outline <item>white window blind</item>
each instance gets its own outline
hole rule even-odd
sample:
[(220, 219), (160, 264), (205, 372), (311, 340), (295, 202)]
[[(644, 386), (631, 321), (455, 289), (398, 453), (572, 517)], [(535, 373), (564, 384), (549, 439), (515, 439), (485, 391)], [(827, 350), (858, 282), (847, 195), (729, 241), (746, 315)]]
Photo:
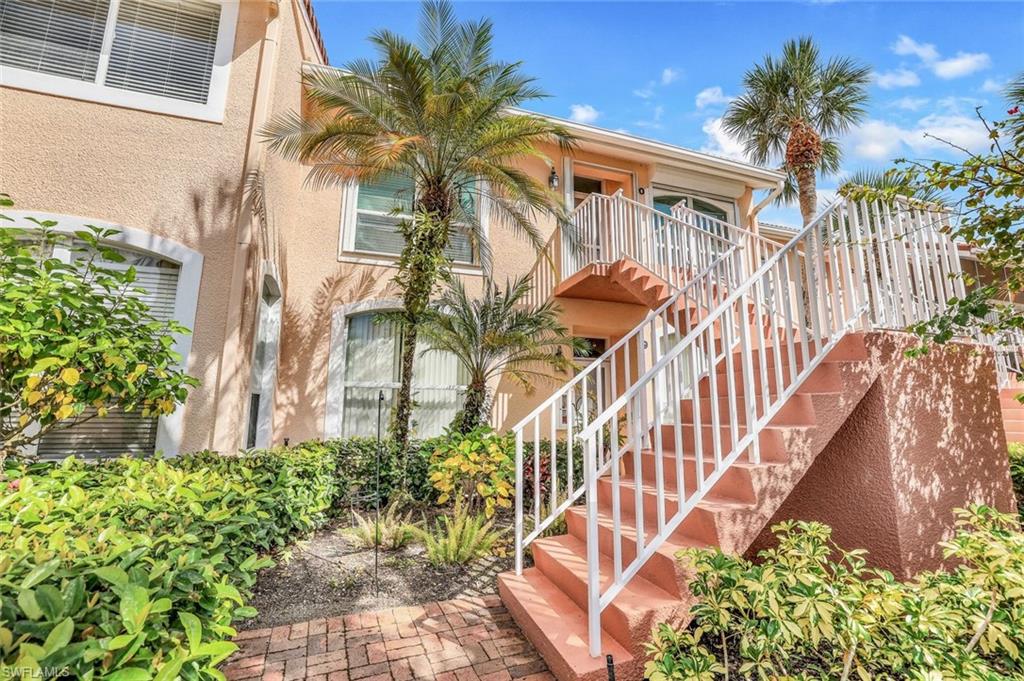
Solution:
[[(400, 381), (400, 361), (401, 339), (394, 326), (388, 323), (376, 323), (376, 312), (350, 316), (347, 321), (344, 375), (342, 437), (376, 435), (378, 394), (383, 390), (385, 395), (383, 418), (385, 427)], [(464, 386), (469, 383), (464, 370), (452, 353), (431, 350), (421, 345), (414, 362), (413, 385), (415, 434), (419, 437), (431, 437), (439, 434), (447, 427), (462, 405)]]
[(49, 74), (89, 82), (96, 78), (109, 7), (110, 0), (0, 0), (0, 65)]
[[(352, 247), (355, 251), (393, 255), (400, 255), (405, 241), (398, 230), (399, 222), (411, 219), (415, 190), (412, 178), (400, 175), (392, 175), (371, 183), (363, 183), (357, 188), (356, 205), (356, 216)], [(467, 232), (461, 228), (451, 234), (445, 254), (455, 263), (474, 263), (474, 255), (471, 241)], [(464, 205), (471, 210), (476, 210), (476, 197), (474, 191), (466, 191), (462, 198)]]
[(189, 0), (170, 2), (159, 0), (120, 0), (106, 81), (107, 86), (200, 103), (207, 102), (217, 38), (221, 8), (219, 4)]
[[(37, 455), (46, 458), (63, 458), (70, 455), (93, 458), (116, 457), (124, 454), (145, 455), (155, 453), (158, 419), (154, 417), (143, 417), (140, 411), (126, 412), (112, 408), (106, 416), (89, 418), (69, 427), (50, 431), (38, 441)], [(102, 263), (105, 268), (124, 269), (134, 264), (137, 274), (134, 286), (142, 290), (131, 293), (146, 302), (155, 318), (165, 322), (173, 318), (179, 272), (179, 265), (154, 256), (121, 250), (127, 260), (123, 263)], [(82, 418), (91, 416), (94, 412), (90, 409), (83, 413)], [(87, 257), (84, 253), (74, 252), (73, 258)]]
[(223, 0), (0, 0), (0, 84), (64, 96), (210, 120), (221, 120), (239, 3)]

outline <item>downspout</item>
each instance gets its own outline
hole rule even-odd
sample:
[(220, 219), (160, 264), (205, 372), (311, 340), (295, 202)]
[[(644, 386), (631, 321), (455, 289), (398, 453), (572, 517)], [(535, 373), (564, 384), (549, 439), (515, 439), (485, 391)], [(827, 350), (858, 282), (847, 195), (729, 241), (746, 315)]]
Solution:
[(236, 243), (225, 323), (224, 344), (218, 363), (214, 426), (210, 444), (212, 449), (220, 451), (233, 451), (241, 445), (239, 428), (243, 411), (241, 398), (244, 382), (241, 377), (248, 374), (241, 371), (248, 354), (244, 350), (242, 329), (244, 297), (253, 238), (253, 215), (247, 208), (244, 193), (245, 183), (252, 172), (262, 167), (265, 154), (264, 147), (256, 137), (258, 131), (267, 121), (274, 81), (274, 71), (279, 47), (280, 25), (280, 0), (267, 0), (267, 25), (261, 45), (253, 95), (250, 122), (247, 132), (246, 148), (240, 180), (240, 188), (237, 206)]

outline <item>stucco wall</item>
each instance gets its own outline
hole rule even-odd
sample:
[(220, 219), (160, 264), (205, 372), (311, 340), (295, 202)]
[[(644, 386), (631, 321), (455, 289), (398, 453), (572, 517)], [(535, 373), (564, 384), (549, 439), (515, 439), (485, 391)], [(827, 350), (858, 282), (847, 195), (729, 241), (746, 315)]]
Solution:
[[(883, 367), (874, 385), (773, 517), (771, 525), (786, 519), (817, 520), (832, 526), (836, 543), (843, 548), (867, 548), (869, 562), (904, 577), (942, 565), (940, 542), (952, 536), (954, 509), (981, 502), (1009, 512), (1014, 506), (991, 352), (968, 344), (950, 344), (916, 360), (903, 354), (915, 342), (908, 334), (879, 334)], [(767, 528), (754, 545), (751, 554), (773, 543)]]
[(215, 410), (218, 365), (224, 340), (228, 281), (235, 240), (235, 218), (239, 207), (242, 161), (248, 136), (253, 85), (267, 4), (262, 2), (243, 2), (240, 8), (223, 123), (212, 123), (0, 87), (0, 188), (11, 195), (19, 209), (75, 215), (137, 228), (171, 239), (203, 253), (204, 265), (188, 371), (204, 384), (193, 391), (186, 406), (183, 451), (209, 447)]

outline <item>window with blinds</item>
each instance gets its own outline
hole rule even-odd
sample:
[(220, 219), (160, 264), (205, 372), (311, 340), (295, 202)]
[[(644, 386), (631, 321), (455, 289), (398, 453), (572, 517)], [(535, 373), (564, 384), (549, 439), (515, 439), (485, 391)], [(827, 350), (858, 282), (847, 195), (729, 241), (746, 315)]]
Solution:
[[(202, 115), (212, 100), (222, 106), (227, 72), (217, 73), (218, 48), (228, 48), (238, 7), (213, 0), (0, 0), (0, 83), (72, 96), (177, 113)], [(223, 30), (226, 17), (230, 30)]]
[(216, 46), (221, 7), (217, 4), (188, 0), (169, 2), (162, 0), (120, 0), (105, 84), (112, 87), (200, 103), (207, 101)]
[[(383, 416), (385, 424), (399, 387), (401, 338), (394, 325), (376, 320), (377, 314), (373, 312), (348, 316), (345, 351), (342, 436), (375, 436), (379, 393), (384, 392)], [(418, 437), (431, 437), (440, 434), (450, 423), (462, 405), (464, 389), (469, 377), (453, 353), (433, 350), (421, 345), (414, 362), (414, 408), (412, 417)]]
[[(354, 232), (350, 247), (354, 251), (392, 255), (400, 254), (405, 242), (398, 228), (400, 222), (411, 218), (415, 189), (412, 178), (400, 175), (392, 175), (371, 183), (362, 183), (356, 190), (356, 204)], [(456, 229), (450, 236), (446, 254), (453, 262), (467, 264), (474, 263), (474, 253), (470, 237), (464, 229)], [(462, 198), (463, 204), (467, 209), (476, 212), (476, 195), (474, 191), (466, 191)]]
[(108, 16), (110, 0), (0, 0), (0, 65), (55, 75), (82, 81), (95, 80)]
[[(154, 453), (156, 446), (158, 418), (143, 415), (138, 411), (129, 412), (113, 409), (103, 417), (96, 416), (92, 409), (84, 411), (75, 425), (48, 432), (38, 442), (37, 455), (44, 458), (63, 458), (72, 454), (80, 457), (103, 458), (120, 456), (125, 454), (146, 455)], [(154, 317), (162, 321), (173, 319), (179, 273), (178, 264), (147, 254), (117, 249), (127, 259), (122, 263), (103, 262), (103, 267), (125, 269), (133, 265), (136, 269), (137, 275), (132, 294), (147, 303)], [(75, 260), (89, 256), (84, 252), (74, 251), (72, 256)]]

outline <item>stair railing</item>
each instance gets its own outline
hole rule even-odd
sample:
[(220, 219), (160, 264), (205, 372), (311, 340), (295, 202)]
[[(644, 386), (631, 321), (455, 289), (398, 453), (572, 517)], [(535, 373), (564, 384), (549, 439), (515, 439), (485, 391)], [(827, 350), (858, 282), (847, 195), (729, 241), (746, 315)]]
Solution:
[[(622, 388), (630, 385), (676, 341), (687, 335), (701, 317), (719, 306), (732, 286), (738, 284), (743, 266), (741, 250), (737, 245), (724, 251), (600, 356), (592, 361), (511, 429), (515, 440), (515, 570), (522, 574), (524, 550), (581, 497), (584, 491), (582, 457), (578, 444), (578, 434), (603, 412)], [(601, 457), (611, 450), (605, 442), (606, 431), (599, 431), (596, 436)], [(650, 418), (646, 411), (639, 417), (646, 423)]]
[(561, 276), (563, 280), (593, 263), (612, 263), (623, 258), (631, 258), (676, 289), (683, 287), (693, 274), (707, 268), (718, 255), (730, 249), (735, 244), (724, 236), (627, 198), (619, 191), (612, 195), (591, 194), (573, 212), (569, 234), (563, 239)]
[[(903, 328), (942, 307), (956, 284), (952, 274), (960, 269), (953, 244), (941, 230), (945, 217), (908, 204), (868, 206), (839, 199), (756, 269), (682, 339), (666, 351), (577, 435), (583, 451), (587, 530), (589, 648), (593, 657), (601, 654), (600, 614), (741, 456), (759, 464), (762, 430), (848, 331), (859, 328)], [(623, 464), (632, 467), (632, 500), (621, 487)], [(611, 555), (611, 575), (601, 575), (601, 544)], [(601, 522), (599, 499), (608, 507), (605, 541), (599, 541)], [(675, 489), (666, 488), (666, 467), (671, 465)], [(881, 279), (886, 267), (896, 283)], [(632, 516), (633, 528), (623, 525), (623, 517)], [(770, 299), (776, 301), (773, 308), (761, 303)], [(694, 371), (702, 359), (705, 371)], [(736, 345), (739, 351), (721, 352)]]

